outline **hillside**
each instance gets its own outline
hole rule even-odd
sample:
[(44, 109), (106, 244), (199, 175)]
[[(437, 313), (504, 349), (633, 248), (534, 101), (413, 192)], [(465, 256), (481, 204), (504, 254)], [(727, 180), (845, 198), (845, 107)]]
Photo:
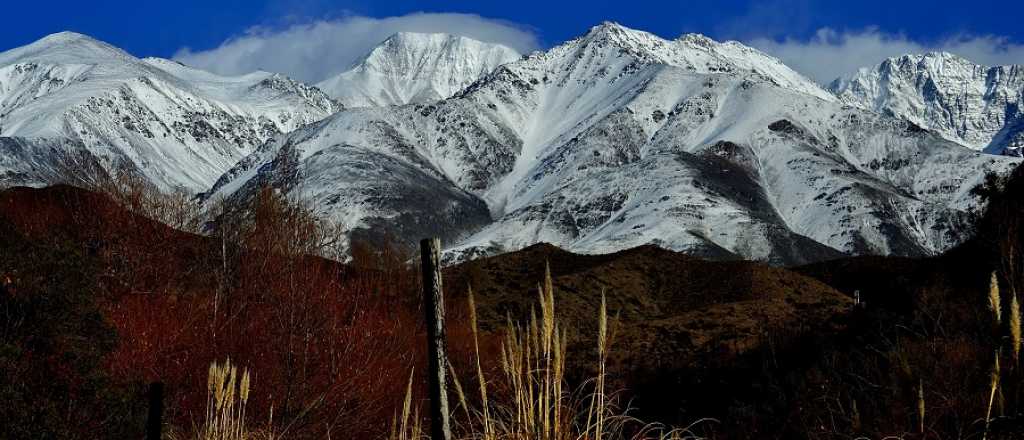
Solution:
[(140, 176), (161, 189), (195, 193), (207, 189), (225, 171), (271, 137), (322, 119), (341, 107), (320, 90), (265, 71), (237, 77), (222, 77), (159, 58), (139, 59), (111, 45), (77, 33), (65, 32), (47, 36), (29, 45), (0, 53), (0, 188), (21, 185), (42, 186), (61, 183), (96, 183), (126, 173)]
[[(961, 416), (976, 413), (985, 388), (991, 331), (985, 297), (994, 259), (991, 245), (1005, 229), (995, 214), (984, 217), (985, 233), (943, 256), (924, 259), (857, 257), (789, 269), (742, 261), (712, 262), (648, 245), (605, 255), (579, 255), (545, 244), (457, 265), (446, 270), (450, 346), (459, 376), (472, 377), (464, 292), (471, 284), (476, 292), (486, 369), (497, 369), (504, 320), (525, 320), (537, 297), (537, 286), (550, 264), (558, 318), (568, 330), (570, 382), (593, 375), (595, 319), (602, 290), (613, 315), (610, 378), (642, 419), (684, 425), (709, 416), (720, 423), (700, 423), (699, 433), (711, 437), (825, 438), (852, 433), (883, 436), (901, 432), (913, 418), (909, 393), (921, 381), (936, 385), (926, 390), (931, 428), (938, 432), (977, 431), (980, 427)], [(322, 431), (313, 414), (341, 416), (353, 439), (383, 429), (400, 399), (410, 367), (423, 361), (417, 273), (383, 259), (344, 267), (322, 259), (275, 254), (283, 230), (269, 227), (291, 216), (260, 198), (257, 220), (265, 233), (241, 233), (242, 247), (177, 231), (121, 209), (105, 197), (68, 186), (40, 189), (16, 188), (0, 193), (0, 225), (32, 246), (62, 255), (78, 254), (85, 258), (83, 284), (117, 335), (95, 368), (122, 394), (151, 379), (171, 383), (170, 420), (187, 425), (203, 400), (205, 367), (213, 357), (231, 356), (260, 372), (253, 412), (262, 418), (274, 403), (276, 417), (295, 417), (303, 437)], [(304, 388), (291, 403), (276, 396), (287, 382), (289, 350), (307, 342), (281, 338), (303, 328), (316, 328), (315, 349), (298, 361), (345, 397), (317, 404), (308, 418), (293, 406), (319, 387)], [(26, 282), (50, 270), (43, 259), (20, 259), (24, 246), (0, 247), (1, 272), (14, 275), (3, 292), (35, 292)], [(993, 437), (1019, 429), (1020, 420), (1008, 414), (993, 423)], [(826, 394), (858, 408), (857, 414), (829, 405), (807, 405)], [(987, 195), (998, 209), (1020, 209), (1011, 197)], [(27, 399), (35, 406), (63, 396), (43, 393)], [(38, 333), (42, 322), (20, 321), (16, 328)], [(31, 357), (21, 357), (13, 365), (36, 368)], [(100, 402), (83, 395), (82, 411)], [(341, 364), (327, 361), (327, 354), (348, 360)], [(286, 316), (302, 316), (293, 328)], [(831, 427), (817, 428), (823, 420), (833, 420)]]
[(521, 55), (513, 49), (497, 44), (491, 44), (456, 35), (442, 34), (428, 34), (403, 32), (393, 35), (377, 46), (351, 69), (318, 83), (318, 87), (347, 107), (379, 107), (409, 104), (425, 104), (449, 98), (492, 71), (499, 65), (519, 59)]
[(392, 238), (411, 246), (414, 236), (442, 236), (451, 262), (522, 249), (546, 241), (577, 253), (600, 254), (650, 244), (707, 258), (729, 255), (776, 264), (798, 264), (848, 255), (933, 256), (967, 239), (967, 220), (980, 206), (971, 192), (990, 173), (1008, 173), (1020, 160), (977, 153), (904, 120), (849, 106), (772, 57), (735, 42), (722, 43), (694, 34), (671, 41), (608, 22), (573, 40), (505, 65), (452, 98), (432, 104), (343, 110), (314, 125), (275, 139), (228, 171), (205, 196), (226, 198), (239, 207), (266, 184), (315, 205), (318, 214), (351, 228), (353, 237), (380, 243)]
[(829, 88), (845, 102), (878, 112), (905, 118), (944, 137), (974, 149), (994, 154), (1021, 155), (1024, 150), (1024, 115), (1020, 108), (1024, 95), (1024, 66), (1017, 65), (997, 66), (983, 66), (947, 52), (934, 52), (923, 54), (911, 54), (889, 58), (873, 68), (865, 67), (847, 77), (836, 79)]
[(606, 255), (576, 255), (547, 244), (540, 244), (515, 252), (468, 262), (452, 268), (447, 282), (451, 295), (461, 296), (465, 286), (472, 285), (480, 308), (480, 318), (484, 328), (501, 329), (508, 313), (524, 321), (535, 303), (537, 281), (543, 279), (546, 262), (550, 265), (559, 315), (570, 332), (570, 339), (585, 354), (578, 359), (581, 367), (592, 361), (593, 336), (597, 330), (595, 320), (603, 291), (608, 297), (608, 308), (619, 318), (617, 331), (618, 368), (632, 370), (648, 368), (692, 366), (701, 353), (723, 351), (739, 356), (762, 343), (763, 332), (836, 331), (842, 319), (854, 308), (851, 298), (815, 280), (784, 269), (748, 262), (713, 262), (650, 246), (641, 247)]

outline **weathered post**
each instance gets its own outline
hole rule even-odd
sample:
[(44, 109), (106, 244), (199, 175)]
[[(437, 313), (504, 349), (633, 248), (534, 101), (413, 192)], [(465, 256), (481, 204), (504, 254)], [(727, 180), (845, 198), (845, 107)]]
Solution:
[(451, 440), (451, 433), (446, 388), (446, 374), (447, 360), (445, 346), (444, 302), (441, 269), (440, 238), (433, 238), (421, 240), (421, 259), (423, 279), (423, 293), (428, 342), (428, 368), (431, 415), (431, 440)]
[(162, 421), (164, 384), (160, 382), (154, 382), (149, 385), (148, 394), (147, 392), (149, 402), (148, 413), (146, 425), (146, 440), (161, 440), (162, 430)]

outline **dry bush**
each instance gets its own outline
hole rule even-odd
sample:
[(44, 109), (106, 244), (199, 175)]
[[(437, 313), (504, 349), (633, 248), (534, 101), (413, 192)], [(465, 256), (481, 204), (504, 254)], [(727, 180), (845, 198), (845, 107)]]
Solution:
[(0, 218), (0, 437), (6, 440), (45, 439), (139, 438), (144, 421), (145, 407), (130, 386), (123, 386), (104, 367), (104, 361), (117, 344), (115, 329), (103, 317), (95, 264), (71, 246), (55, 246), (25, 237), (5, 221)]
[(850, 344), (832, 349), (826, 358), (815, 362), (802, 378), (794, 377), (801, 372), (791, 372), (786, 392), (792, 394), (797, 402), (814, 402), (815, 406), (799, 406), (790, 432), (803, 438), (818, 439), (867, 438), (941, 439), (950, 438), (1013, 438), (1020, 432), (1021, 376), (1014, 353), (1014, 322), (1021, 318), (1006, 290), (990, 282), (991, 276), (977, 277), (974, 289), (965, 292), (942, 277), (920, 287), (910, 316), (891, 315), (881, 310), (866, 310)]
[(183, 190), (178, 189), (165, 192), (155, 187), (144, 178), (133, 174), (123, 173), (110, 180), (105, 180), (90, 186), (89, 190), (108, 196), (117, 204), (130, 212), (159, 222), (180, 231), (195, 233), (200, 233), (203, 225), (203, 213), (199, 202), (192, 196)]
[(171, 283), (160, 287), (160, 294), (120, 296), (107, 312), (123, 337), (110, 367), (122, 377), (160, 380), (179, 387), (167, 409), (178, 426), (190, 427), (206, 400), (192, 389), (204, 379), (197, 373), (213, 360), (229, 356), (260, 372), (260, 393), (248, 405), (256, 420), (267, 419), (273, 407), (274, 431), (288, 438), (322, 438), (332, 433), (351, 435), (378, 431), (390, 416), (390, 409), (402, 394), (401, 379), (407, 365), (419, 363), (423, 355), (414, 348), (422, 330), (417, 315), (406, 295), (415, 291), (411, 269), (394, 270), (386, 276), (376, 272), (361, 273), (310, 254), (336, 242), (336, 232), (301, 208), (268, 191), (261, 193), (250, 219), (232, 226), (232, 241), (212, 239), (204, 250), (204, 267), (183, 270), (203, 270), (208, 282), (200, 286)]
[(252, 249), (259, 249), (268, 255), (297, 256), (319, 256), (340, 261), (344, 260), (347, 243), (344, 227), (316, 215), (310, 206), (299, 200), (288, 198), (271, 187), (262, 187), (245, 206), (234, 206), (223, 200), (214, 200), (209, 203), (206, 214), (214, 223), (214, 235), (230, 244), (236, 244)]
[(261, 372), (259, 393), (246, 404), (253, 420), (268, 420), (273, 407), (273, 430), (291, 438), (326, 438), (329, 434), (359, 437), (381, 432), (390, 420), (395, 403), (400, 402), (408, 366), (423, 362), (419, 342), (423, 332), (414, 269), (406, 266), (359, 270), (306, 254), (336, 243), (337, 231), (311, 217), (307, 210), (267, 192), (251, 219), (232, 230), (231, 240), (188, 234), (121, 207), (107, 197), (69, 187), (38, 190), (23, 189), (0, 199), (0, 211), (22, 233), (39, 242), (65, 244), (87, 256), (96, 284), (93, 292), (104, 320), (118, 333), (112, 352), (100, 364), (121, 385), (142, 388), (151, 380), (167, 383), (166, 419), (187, 438), (202, 424), (206, 398), (203, 386), (208, 364), (228, 357)]

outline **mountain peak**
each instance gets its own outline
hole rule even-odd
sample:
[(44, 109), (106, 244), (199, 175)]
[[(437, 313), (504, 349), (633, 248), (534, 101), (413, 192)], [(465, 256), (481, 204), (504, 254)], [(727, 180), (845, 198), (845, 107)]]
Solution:
[(63, 31), (47, 35), (32, 43), (23, 48), (53, 49), (68, 48), (75, 48), (77, 49), (88, 48), (95, 51), (105, 52), (122, 56), (129, 55), (121, 49), (110, 44), (87, 35), (71, 31)]
[(674, 40), (668, 40), (648, 32), (631, 29), (614, 22), (604, 22), (591, 28), (585, 35), (557, 47), (553, 51), (573, 54), (577, 57), (591, 57), (598, 53), (600, 57), (607, 57), (607, 63), (624, 56), (631, 57), (644, 64), (661, 64), (693, 72), (718, 74), (733, 72), (737, 75), (748, 75), (753, 74), (787, 88), (810, 94), (827, 101), (834, 100), (834, 96), (816, 84), (783, 64), (780, 60), (737, 42), (731, 41), (722, 43), (700, 34), (685, 34)]
[(501, 44), (485, 42), (461, 35), (442, 33), (399, 32), (392, 35), (375, 47), (356, 64), (353, 70), (370, 68), (383, 69), (389, 69), (385, 65), (393, 64), (397, 59), (409, 58), (424, 59), (424, 57), (442, 57), (447, 58), (452, 62), (462, 61), (465, 57), (474, 58), (499, 52), (503, 58), (515, 59), (521, 56), (517, 51)]
[(473, 51), (496, 49), (513, 52), (515, 50), (501, 44), (482, 41), (466, 36), (456, 34), (416, 32), (403, 31), (393, 34), (372, 50), (367, 56), (367, 59), (378, 53), (385, 52), (394, 47), (410, 47), (414, 50), (433, 50), (428, 48), (437, 48), (435, 50), (463, 46), (467, 47)]
[(454, 34), (434, 32), (423, 32), (401, 31), (393, 34), (384, 41), (396, 41), (418, 43), (437, 41), (448, 41), (467, 40), (478, 41), (464, 36)]
[(931, 51), (918, 54), (906, 54), (889, 58), (882, 63), (882, 67), (888, 66), (908, 66), (921, 64), (930, 65), (942, 65), (948, 63), (952, 63), (960, 65), (976, 65), (976, 64), (958, 55), (944, 51)]
[(365, 57), (349, 70), (317, 84), (319, 88), (338, 100), (347, 107), (359, 107), (431, 102), (450, 97), (481, 77), (489, 73), (499, 65), (519, 59), (522, 54), (502, 44), (484, 42), (465, 36), (442, 33), (399, 32), (391, 36), (369, 52)]
[(101, 64), (111, 62), (121, 62), (135, 59), (130, 54), (110, 44), (80, 33), (69, 31), (64, 31), (48, 35), (30, 44), (0, 53), (0, 65), (9, 64), (25, 61), (38, 61), (56, 63), (68, 63)]
[(653, 34), (647, 32), (629, 28), (616, 22), (609, 21), (605, 21), (593, 27), (582, 37), (582, 40), (589, 41), (605, 41), (620, 45), (627, 45), (632, 46), (639, 42), (664, 41), (663, 39)]
[(964, 60), (964, 58), (958, 55), (949, 52), (943, 51), (932, 51), (924, 54), (922, 58), (929, 59), (927, 58), (944, 59), (951, 59)]
[(719, 43), (711, 38), (699, 33), (685, 33), (678, 38), (677, 41), (690, 44), (699, 46), (710, 47), (719, 44)]
[(633, 30), (613, 21), (608, 21), (606, 20), (594, 26), (589, 30), (588, 34), (612, 33), (621, 32), (628, 32)]
[(83, 34), (72, 31), (62, 31), (47, 35), (36, 41), (41, 42), (61, 43), (84, 40), (91, 41), (98, 41), (84, 34)]
[(862, 68), (853, 74), (836, 80), (829, 87), (842, 100), (850, 104), (875, 111), (903, 117), (948, 139), (973, 149), (994, 153), (1020, 155), (1024, 150), (1024, 131), (1021, 127), (1017, 109), (1021, 102), (1020, 90), (1024, 89), (1024, 78), (1012, 72), (1018, 68), (1011, 66), (984, 66), (952, 53), (941, 51), (894, 56), (871, 68)]

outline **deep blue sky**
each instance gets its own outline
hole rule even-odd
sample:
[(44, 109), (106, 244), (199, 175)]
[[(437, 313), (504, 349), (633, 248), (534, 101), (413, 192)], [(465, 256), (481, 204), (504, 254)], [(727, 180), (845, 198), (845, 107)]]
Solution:
[(211, 48), (253, 26), (282, 26), (299, 21), (351, 14), (379, 17), (401, 15), (413, 12), (464, 12), (515, 22), (533, 29), (543, 44), (553, 44), (584, 32), (588, 27), (603, 20), (610, 20), (672, 38), (683, 32), (701, 32), (716, 38), (788, 37), (807, 38), (818, 28), (859, 29), (874, 26), (885, 32), (902, 33), (913, 40), (926, 41), (944, 38), (954, 34), (999, 35), (1018, 43), (1024, 42), (1023, 1), (854, 1), (819, 2), (784, 0), (757, 2), (733, 0), (715, 1), (565, 1), (545, 0), (494, 1), (466, 0), (429, 1), (395, 0), (390, 1), (182, 0), (174, 2), (93, 0), (48, 0), (44, 1), (6, 1), (3, 9), (6, 16), (0, 29), (0, 50), (25, 44), (51, 32), (70, 30), (88, 34), (123, 48), (136, 55), (169, 57), (184, 45), (199, 50)]

